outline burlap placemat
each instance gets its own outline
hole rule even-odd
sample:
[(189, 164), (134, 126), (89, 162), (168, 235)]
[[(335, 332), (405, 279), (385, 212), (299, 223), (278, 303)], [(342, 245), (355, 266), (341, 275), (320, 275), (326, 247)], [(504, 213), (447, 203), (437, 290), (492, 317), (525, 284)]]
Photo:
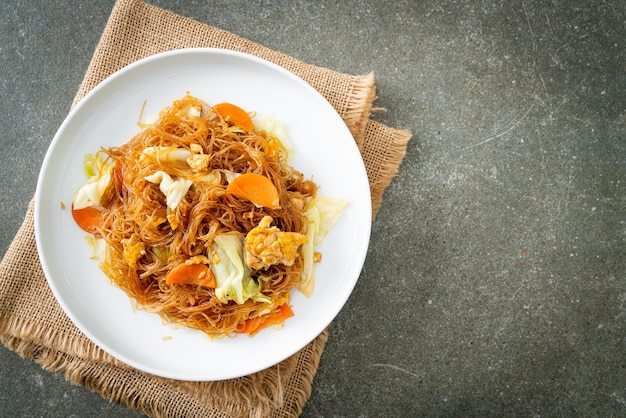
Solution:
[[(324, 332), (298, 353), (269, 369), (241, 378), (216, 382), (186, 382), (161, 378), (137, 370), (118, 361), (93, 344), (72, 323), (57, 303), (48, 286), (40, 265), (34, 236), (33, 215), (34, 201), (31, 201), (23, 223), (0, 264), (0, 342), (25, 358), (38, 362), (46, 370), (62, 373), (67, 380), (95, 391), (111, 401), (118, 402), (134, 410), (153, 416), (200, 416), (204, 417), (257, 416), (287, 417), (299, 415), (310, 395), (312, 383), (329, 332)], [(405, 152), (410, 132), (393, 129), (369, 119), (375, 97), (374, 75), (352, 76), (307, 64), (230, 33), (135, 0), (119, 0), (115, 5), (73, 105), (95, 86), (115, 71), (141, 58), (168, 50), (192, 47), (211, 47), (231, 49), (255, 55), (273, 62), (297, 74), (324, 95), (342, 117), (351, 131), (364, 159), (372, 192), (373, 218), (379, 208), (384, 190), (397, 170)]]

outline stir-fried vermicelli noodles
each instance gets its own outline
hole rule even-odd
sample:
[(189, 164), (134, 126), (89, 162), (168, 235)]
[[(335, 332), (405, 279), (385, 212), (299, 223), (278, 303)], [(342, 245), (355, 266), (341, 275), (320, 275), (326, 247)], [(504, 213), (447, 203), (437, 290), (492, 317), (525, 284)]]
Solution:
[(78, 225), (91, 234), (88, 239), (101, 268), (113, 283), (135, 299), (139, 308), (159, 314), (167, 321), (198, 329), (212, 336), (246, 333), (252, 335), (268, 325), (279, 324), (294, 314), (289, 304), (291, 289), (296, 288), (309, 296), (313, 290), (314, 266), (322, 257), (315, 249), (341, 215), (347, 201), (317, 196), (318, 185), (290, 166), (288, 141), (277, 121), (253, 121), (247, 112), (229, 103), (211, 106), (189, 94), (161, 111), (155, 123), (142, 125), (142, 130), (126, 144), (98, 151), (84, 159), (88, 182), (78, 190), (73, 200), (72, 213)]

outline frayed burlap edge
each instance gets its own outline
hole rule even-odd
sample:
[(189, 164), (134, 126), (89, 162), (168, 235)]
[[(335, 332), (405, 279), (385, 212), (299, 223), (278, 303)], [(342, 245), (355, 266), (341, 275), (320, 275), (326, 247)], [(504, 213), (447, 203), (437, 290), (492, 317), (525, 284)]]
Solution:
[[(21, 356), (37, 363), (45, 370), (54, 373), (60, 373), (67, 381), (95, 392), (112, 402), (119, 403), (132, 410), (154, 417), (196, 416), (219, 417), (247, 417), (257, 415), (256, 411), (245, 405), (218, 398), (211, 406), (211, 410), (207, 411), (207, 405), (200, 403), (186, 393), (170, 385), (165, 381), (152, 377), (147, 377), (142, 373), (130, 368), (126, 369), (121, 372), (112, 366), (88, 361), (38, 345), (32, 342), (10, 337), (2, 337), (2, 343)], [(161, 398), (157, 401), (146, 397), (145, 393), (158, 393)], [(175, 405), (173, 409), (170, 405)]]
[(348, 105), (342, 117), (347, 126), (351, 132), (359, 149), (363, 147), (365, 140), (365, 132), (373, 109), (372, 104), (376, 98), (375, 80), (374, 71), (362, 76), (355, 80)]
[[(111, 364), (116, 367), (130, 367), (110, 355), (101, 349), (90, 340), (83, 338), (81, 334), (76, 335), (68, 334), (65, 329), (60, 330), (48, 328), (45, 332), (41, 333), (41, 324), (20, 318), (9, 318), (9, 320), (4, 320), (0, 321), (0, 340), (3, 338), (16, 338), (35, 345), (48, 347), (54, 350), (61, 350), (66, 354), (80, 358), (86, 359), (90, 362)], [(33, 353), (36, 359), (38, 357), (36, 353)]]
[[(3, 275), (16, 274), (10, 271), (17, 268), (29, 275), (38, 289), (25, 281), (22, 287), (12, 288), (12, 292), (25, 293), (24, 298), (36, 298), (47, 304), (52, 303), (57, 316), (55, 326), (43, 327), (37, 318), (14, 315), (11, 306), (3, 306), (3, 314), (0, 318), (0, 342), (23, 357), (36, 362), (45, 370), (60, 373), (70, 382), (83, 386), (113, 402), (117, 402), (137, 411), (155, 416), (179, 416), (188, 415), (190, 411), (201, 411), (200, 416), (292, 416), (300, 414), (310, 394), (313, 379), (327, 339), (327, 330), (301, 351), (277, 365), (249, 376), (220, 382), (186, 382), (159, 378), (137, 370), (112, 357), (83, 336), (55, 302), (42, 301), (53, 297), (46, 284), (36, 251), (34, 235), (34, 199), (32, 199), (23, 222), (0, 265), (0, 271)], [(161, 397), (154, 399), (155, 394), (163, 390), (179, 394), (175, 399), (166, 402)], [(29, 254), (28, 260), (19, 261), (19, 268), (12, 265), (21, 254)], [(20, 299), (21, 295), (13, 295), (26, 304), (34, 300)]]
[[(49, 348), (31, 341), (5, 335), (0, 337), (2, 344), (24, 358), (36, 362), (46, 371), (62, 374), (66, 380), (76, 385), (83, 386), (112, 402), (119, 403), (133, 410), (155, 417), (267, 417), (290, 417), (300, 415), (312, 389), (312, 382), (329, 334), (325, 331), (303, 350), (309, 350), (308, 356), (295, 355), (276, 365), (257, 374), (238, 379), (238, 385), (224, 385), (220, 382), (186, 382), (174, 381), (150, 375), (124, 365), (120, 367), (106, 363), (91, 361)], [(291, 369), (298, 367), (304, 373), (284, 373), (281, 368)], [(155, 399), (149, 394), (158, 394), (159, 399)], [(311, 364), (299, 364), (306, 361)]]
[[(21, 273), (21, 280), (14, 280), (9, 292), (4, 287), (0, 292), (1, 300), (0, 334), (19, 338), (92, 361), (109, 363), (120, 366), (124, 364), (102, 350), (94, 343), (83, 336), (66, 315), (57, 303), (51, 290), (48, 286), (38, 256), (34, 227), (34, 197), (29, 203), (25, 217), (16, 235), (0, 263), (0, 274), (4, 277), (15, 277), (16, 273)], [(54, 311), (46, 316), (46, 322), (43, 326), (33, 307), (45, 306)], [(35, 311), (32, 315), (25, 315), (25, 304), (29, 312)], [(14, 260), (21, 260), (16, 267)], [(49, 316), (54, 316), (55, 320), (51, 321)]]
[[(366, 167), (376, 167), (378, 170), (368, 170), (368, 176), (371, 190), (372, 212), (372, 219), (375, 219), (381, 206), (384, 192), (389, 185), (399, 169), (400, 164), (406, 153), (408, 143), (412, 136), (411, 132), (407, 130), (400, 130), (394, 129), (373, 120), (369, 120), (366, 127), (365, 137), (372, 140), (366, 142), (360, 148), (362, 155), (368, 155), (377, 161), (366, 161)], [(374, 153), (369, 151), (373, 148), (377, 148), (380, 152)], [(379, 142), (373, 139), (379, 139)]]

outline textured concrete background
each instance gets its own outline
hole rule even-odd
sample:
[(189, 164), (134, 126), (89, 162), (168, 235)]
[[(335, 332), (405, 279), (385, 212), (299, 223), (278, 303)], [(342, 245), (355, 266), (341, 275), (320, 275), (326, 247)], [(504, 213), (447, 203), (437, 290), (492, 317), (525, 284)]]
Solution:
[[(626, 416), (626, 26), (626, 8), (623, 1), (489, 1), (242, 1), (155, 1), (151, 3), (226, 30), (311, 63), (354, 74), (376, 71), (380, 106), (388, 110), (374, 115), (378, 121), (414, 132), (404, 163), (385, 196), (384, 204), (374, 224), (369, 253), (357, 287), (333, 326), (304, 416)], [(10, 1), (0, 2), (0, 171), (1, 250), (3, 255), (25, 214), (46, 148), (67, 113), (114, 2)], [(0, 416), (135, 416), (131, 412), (54, 375), (2, 348), (0, 352)]]

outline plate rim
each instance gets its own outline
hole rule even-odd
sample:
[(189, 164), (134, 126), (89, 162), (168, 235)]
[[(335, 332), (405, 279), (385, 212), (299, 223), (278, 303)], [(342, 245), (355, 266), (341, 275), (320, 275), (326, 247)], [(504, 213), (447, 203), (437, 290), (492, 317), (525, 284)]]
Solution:
[[(293, 349), (280, 360), (268, 365), (264, 365), (258, 369), (234, 374), (219, 378), (211, 377), (204, 379), (188, 379), (149, 368), (143, 367), (112, 349), (97, 338), (88, 330), (80, 319), (76, 317), (61, 294), (47, 262), (49, 254), (45, 254), (43, 241), (45, 237), (41, 236), (42, 208), (42, 186), (45, 181), (44, 176), (53, 162), (54, 150), (65, 142), (71, 144), (75, 142), (64, 136), (66, 129), (85, 107), (115, 80), (125, 73), (132, 72), (154, 61), (180, 54), (222, 54), (256, 62), (294, 80), (304, 88), (308, 89), (328, 106), (341, 121), (353, 140), (353, 136), (336, 110), (321, 93), (300, 77), (286, 68), (260, 57), (242, 52), (219, 48), (181, 48), (154, 54), (133, 62), (117, 70), (105, 78), (84, 95), (82, 99), (70, 110), (56, 132), (46, 151), (37, 182), (34, 210), (34, 227), (37, 251), (45, 278), (57, 302), (71, 321), (84, 335), (101, 349), (115, 358), (140, 370), (163, 377), (180, 380), (190, 380), (213, 381), (236, 378), (268, 368), (296, 353), (310, 343), (333, 322), (347, 302), (357, 283), (363, 268), (371, 235), (371, 219), (367, 224), (359, 225), (359, 228), (366, 228), (362, 235), (366, 242), (356, 261), (359, 267), (356, 276), (350, 280), (350, 289), (344, 289), (347, 294), (336, 307), (330, 316), (330, 320), (322, 325), (312, 338), (305, 338), (303, 342)], [(361, 157), (358, 164), (361, 170), (360, 176), (365, 176), (367, 196), (365, 210), (371, 215), (372, 211), (371, 202), (371, 191), (364, 162)], [(352, 145), (358, 156), (362, 156), (355, 142)]]

